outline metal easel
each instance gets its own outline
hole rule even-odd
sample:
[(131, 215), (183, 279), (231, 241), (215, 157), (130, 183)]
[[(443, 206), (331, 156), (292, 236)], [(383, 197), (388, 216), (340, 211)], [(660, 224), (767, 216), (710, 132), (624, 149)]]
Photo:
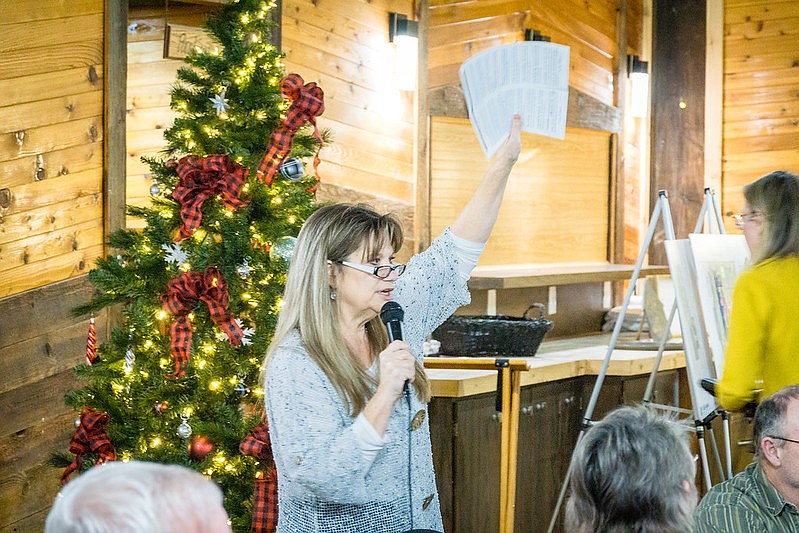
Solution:
[[(585, 413), (581, 430), (577, 438), (577, 444), (593, 422), (592, 418), (622, 326), (632, 296), (647, 252), (651, 244), (658, 221), (662, 217), (666, 240), (675, 240), (675, 233), (666, 190), (659, 190), (658, 199), (650, 219), (650, 223), (623, 301), (620, 312), (610, 339), (607, 351)], [(694, 414), (694, 419), (703, 471), (707, 485), (711, 485), (704, 435), (706, 428), (712, 434), (710, 423), (718, 411), (701, 421), (697, 415), (696, 404), (692, 396), (693, 411), (689, 411), (672, 406), (659, 406), (667, 409)], [(714, 220), (720, 233), (724, 232), (720, 210), (711, 189), (707, 187), (704, 191), (704, 200), (695, 229), (695, 234), (702, 231), (706, 219)], [(657, 373), (668, 338), (666, 333), (660, 343), (657, 356), (652, 370), (643, 401), (649, 402)], [(552, 533), (558, 518), (568, 486), (572, 466), (570, 462), (547, 532)], [(731, 459), (728, 418), (724, 415), (725, 446), (728, 470), (728, 476), (731, 477)], [(671, 324), (677, 308), (676, 299), (666, 324), (666, 332), (670, 331)], [(720, 459), (716, 447), (715, 439), (712, 440), (716, 458), (721, 471)], [(712, 224), (708, 223), (708, 228), (712, 230)]]

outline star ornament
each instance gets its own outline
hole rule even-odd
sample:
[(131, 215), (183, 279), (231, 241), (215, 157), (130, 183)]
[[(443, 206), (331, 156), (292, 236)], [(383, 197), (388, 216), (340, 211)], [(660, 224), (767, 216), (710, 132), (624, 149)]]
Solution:
[(217, 116), (219, 116), (226, 112), (230, 107), (226, 98), (225, 97), (225, 90), (224, 88), (220, 94), (216, 94), (213, 98), (208, 99), (213, 103), (213, 107), (215, 108)]

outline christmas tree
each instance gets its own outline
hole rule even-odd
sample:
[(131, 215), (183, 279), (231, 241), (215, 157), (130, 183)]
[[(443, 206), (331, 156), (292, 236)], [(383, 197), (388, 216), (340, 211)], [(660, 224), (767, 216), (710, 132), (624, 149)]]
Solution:
[[(187, 465), (209, 476), (221, 486), (234, 531), (249, 531), (256, 480), (271, 479), (269, 446), (262, 418), (263, 390), (259, 379), (260, 367), (277, 319), (288, 263), (299, 228), (312, 210), (316, 178), (304, 173), (300, 159), (314, 157), (323, 142), (313, 119), (323, 111), (321, 90), (295, 74), (284, 76), (281, 53), (269, 43), (272, 4), (259, 0), (237, 0), (223, 6), (206, 22), (206, 31), (218, 41), (218, 49), (194, 52), (178, 73), (170, 104), (179, 116), (164, 135), (168, 146), (163, 156), (146, 159), (153, 175), (151, 207), (128, 207), (128, 214), (147, 220), (143, 230), (119, 230), (108, 237), (114, 254), (100, 259), (88, 277), (97, 290), (95, 299), (75, 312), (86, 314), (121, 303), (123, 320), (104, 344), (96, 348), (92, 321), (87, 349), (87, 363), (76, 370), (87, 385), (68, 394), (66, 402), (81, 412), (69, 454), (61, 454), (65, 482), (71, 474), (108, 460), (140, 460)], [(262, 501), (255, 503), (256, 514), (264, 512)]]

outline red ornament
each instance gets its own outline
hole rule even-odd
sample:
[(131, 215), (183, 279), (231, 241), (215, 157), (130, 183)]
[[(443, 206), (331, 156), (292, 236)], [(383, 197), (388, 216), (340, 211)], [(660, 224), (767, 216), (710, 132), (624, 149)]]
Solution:
[(86, 361), (88, 365), (92, 365), (95, 360), (97, 356), (96, 354), (97, 350), (96, 333), (95, 320), (93, 316), (91, 316), (90, 321), (88, 334), (87, 338), (86, 357)]
[(214, 445), (205, 436), (200, 436), (193, 439), (192, 440), (189, 447), (189, 453), (190, 459), (196, 462), (199, 462), (205, 459), (214, 449)]

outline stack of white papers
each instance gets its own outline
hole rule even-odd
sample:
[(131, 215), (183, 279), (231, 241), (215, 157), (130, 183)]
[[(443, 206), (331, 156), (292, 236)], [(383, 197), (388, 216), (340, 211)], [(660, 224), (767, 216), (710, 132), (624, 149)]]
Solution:
[(507, 136), (513, 114), (521, 114), (523, 131), (564, 139), (568, 99), (569, 47), (542, 41), (525, 41), (490, 48), (468, 59), (460, 68), (460, 77), (470, 118), (481, 146), (487, 158), (491, 157)]

